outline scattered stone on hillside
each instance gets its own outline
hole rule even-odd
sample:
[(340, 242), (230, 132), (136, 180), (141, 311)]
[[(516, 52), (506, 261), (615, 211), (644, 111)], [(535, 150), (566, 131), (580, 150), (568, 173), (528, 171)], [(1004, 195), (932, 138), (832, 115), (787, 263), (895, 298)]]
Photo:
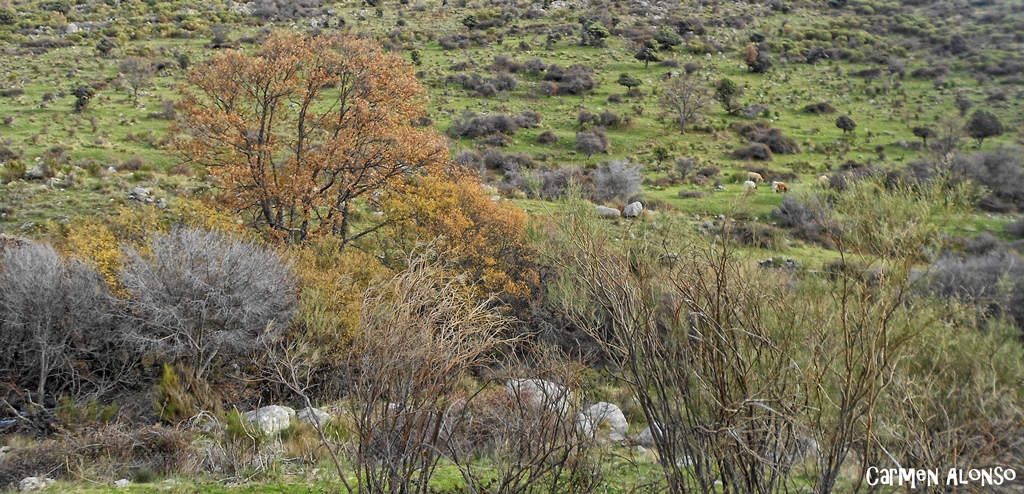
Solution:
[(37, 162), (32, 168), (25, 171), (22, 177), (27, 180), (40, 180), (45, 178), (47, 174), (47, 170), (45, 164), (41, 162)]
[(643, 205), (638, 200), (624, 207), (622, 214), (628, 218), (634, 218), (639, 216), (643, 210)]
[(588, 436), (594, 436), (599, 431), (604, 431), (607, 425), (607, 439), (616, 442), (625, 440), (628, 427), (628, 423), (622, 411), (617, 405), (606, 402), (600, 402), (589, 407), (578, 415), (578, 425), (583, 432)]
[(77, 24), (73, 23), (69, 23), (63, 27), (63, 30), (64, 34), (73, 34), (78, 32), (81, 30)]
[(500, 201), (500, 196), (498, 195), (493, 195), (489, 198), (492, 202), (496, 202)]
[(271, 405), (262, 408), (244, 413), (245, 420), (249, 423), (258, 426), (267, 435), (274, 435), (289, 427), (292, 418), (296, 416), (295, 410), (289, 407), (276, 405)]
[(137, 187), (132, 188), (128, 195), (128, 199), (132, 200), (143, 201), (149, 197), (151, 190), (140, 186), (135, 186)]
[(119, 489), (123, 488), (127, 488), (131, 483), (128, 479), (119, 479), (113, 483), (113, 487)]
[(331, 416), (326, 412), (317, 408), (307, 407), (297, 412), (296, 417), (297, 421), (302, 421), (310, 423), (314, 425), (320, 425), (322, 426), (331, 420)]
[(155, 205), (158, 209), (166, 209), (167, 206), (165, 198), (160, 198), (156, 200)]
[(620, 213), (618, 209), (606, 207), (607, 206), (597, 206), (596, 211), (600, 216), (607, 217), (620, 217)]
[(19, 482), (18, 489), (19, 492), (30, 492), (43, 490), (53, 483), (54, 481), (45, 477), (28, 477), (23, 479)]
[(117, 173), (117, 169), (115, 167), (111, 166), (107, 169), (108, 174), (109, 173)]
[(632, 440), (632, 442), (638, 445), (649, 448), (656, 446), (651, 428), (652, 427), (647, 427), (636, 436)]
[(564, 415), (569, 411), (573, 398), (573, 393), (559, 384), (540, 379), (532, 379), (511, 379), (506, 382), (505, 389), (506, 394), (511, 398), (532, 407), (554, 410)]

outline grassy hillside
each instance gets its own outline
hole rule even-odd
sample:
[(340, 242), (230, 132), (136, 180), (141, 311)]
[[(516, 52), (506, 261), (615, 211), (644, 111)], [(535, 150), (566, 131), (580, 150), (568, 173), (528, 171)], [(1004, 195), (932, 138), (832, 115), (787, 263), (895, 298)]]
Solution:
[[(134, 480), (126, 492), (384, 492), (863, 492), (867, 466), (962, 468), (1020, 465), (1024, 424), (1024, 257), (1024, 6), (1018, 1), (769, 0), (761, 3), (712, 0), (254, 0), (0, 0), (0, 334), (8, 343), (0, 365), (0, 490), (31, 474), (59, 479), (52, 492), (108, 492), (116, 479)], [(351, 165), (390, 155), (371, 145), (317, 161), (317, 147), (275, 148), (269, 180), (241, 164), (285, 140), (265, 139), (264, 128), (229, 127), (215, 146), (188, 141), (234, 117), (244, 104), (184, 100), (237, 49), (239, 65), (270, 46), (307, 45), (324, 38), (279, 35), (282, 30), (367, 37), (406, 62), (382, 77), (385, 89), (412, 71), (428, 97), (422, 119), (414, 97), (365, 106), (363, 116), (394, 104), (402, 118), (363, 141), (416, 149), (383, 162), (393, 175), (365, 188), (341, 186)], [(290, 118), (329, 109), (353, 86), (330, 73), (350, 52), (324, 66), (318, 99), (268, 105)], [(327, 422), (314, 425), (286, 416), (273, 432), (252, 425), (242, 413), (270, 404), (317, 406)], [(615, 402), (630, 426), (623, 433), (582, 416), (595, 402)], [(683, 122), (667, 103), (680, 84), (700, 103)], [(599, 218), (598, 205), (622, 210), (635, 200), (646, 208), (638, 218)], [(424, 128), (446, 137), (447, 158), (433, 148)], [(752, 191), (749, 172), (766, 179)], [(310, 133), (324, 141), (328, 124)]]

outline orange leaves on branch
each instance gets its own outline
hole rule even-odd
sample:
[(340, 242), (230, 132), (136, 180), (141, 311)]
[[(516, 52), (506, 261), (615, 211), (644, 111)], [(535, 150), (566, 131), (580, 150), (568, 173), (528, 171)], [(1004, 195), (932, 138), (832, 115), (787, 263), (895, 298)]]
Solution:
[(383, 53), (375, 42), (338, 35), (313, 35), (278, 30), (253, 54), (230, 50), (195, 68), (189, 77), (190, 84), (180, 88), (182, 116), (175, 148), (186, 161), (206, 168), (222, 191), (221, 199), (237, 211), (245, 211), (258, 227), (266, 228), (275, 236), (299, 243), (313, 235), (334, 234), (347, 243), (373, 228), (359, 224), (363, 231), (355, 232), (351, 219), (355, 200), (375, 200), (376, 194), (400, 188), (412, 174), (439, 167), (448, 153), (442, 138), (429, 129), (417, 128), (412, 123), (425, 115), (426, 93), (416, 80), (410, 66), (396, 55)]
[(744, 53), (743, 60), (748, 66), (754, 64), (758, 58), (759, 52), (753, 44), (749, 44), (744, 48)]

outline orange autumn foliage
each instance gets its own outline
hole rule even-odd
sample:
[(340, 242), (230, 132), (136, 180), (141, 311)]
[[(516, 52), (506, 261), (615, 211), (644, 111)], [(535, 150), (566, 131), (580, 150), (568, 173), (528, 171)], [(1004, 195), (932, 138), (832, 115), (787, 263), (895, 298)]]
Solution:
[(411, 124), (425, 115), (427, 93), (417, 82), (410, 66), (395, 54), (385, 54), (373, 41), (341, 35), (312, 35), (279, 30), (251, 54), (230, 49), (191, 71), (188, 85), (180, 87), (182, 119), (174, 147), (186, 162), (203, 167), (221, 190), (221, 199), (253, 224), (277, 237), (299, 243), (314, 235), (335, 234), (347, 243), (366, 232), (352, 233), (353, 202), (359, 199), (375, 200), (376, 193), (399, 189), (411, 174), (441, 165), (448, 152), (443, 141), (434, 131)]
[(483, 292), (522, 298), (528, 298), (540, 280), (534, 259), (535, 255), (527, 236), (527, 216), (522, 210), (506, 202), (493, 201), (476, 176), (467, 173), (458, 172), (448, 175), (436, 174), (420, 177), (400, 196), (396, 196), (385, 205), (385, 213), (395, 224), (390, 236), (405, 252), (425, 244), (437, 250), (440, 257), (450, 269), (467, 273)]

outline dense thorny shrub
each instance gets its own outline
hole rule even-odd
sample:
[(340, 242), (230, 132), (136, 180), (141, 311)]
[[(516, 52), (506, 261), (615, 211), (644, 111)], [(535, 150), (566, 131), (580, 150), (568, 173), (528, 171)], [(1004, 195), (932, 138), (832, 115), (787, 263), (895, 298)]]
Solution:
[(502, 114), (492, 115), (478, 115), (473, 112), (467, 111), (453, 121), (447, 132), (452, 137), (468, 138), (473, 139), (498, 133), (509, 135), (513, 135), (521, 128), (530, 128), (538, 126), (542, 117), (532, 110), (527, 110), (514, 117)]
[(1024, 238), (1024, 218), (1020, 218), (1018, 219), (1006, 224), (1004, 227), (1006, 233), (1015, 237), (1019, 237)]
[(1024, 208), (1024, 160), (1018, 151), (1006, 148), (993, 152), (978, 152), (971, 155), (961, 154), (956, 155), (949, 163), (950, 170), (956, 175), (973, 181), (987, 187), (990, 197), (983, 200), (982, 206), (999, 211), (1005, 212), (1015, 208)]
[(779, 206), (769, 214), (777, 222), (780, 227), (793, 229), (795, 237), (821, 243), (825, 245), (831, 245), (831, 240), (824, 230), (818, 219), (820, 215), (815, 213), (810, 207), (802, 203), (793, 196), (787, 195)]
[(0, 464), (0, 489), (8, 489), (25, 477), (43, 475), (57, 479), (79, 476), (85, 473), (81, 469), (86, 467), (90, 476), (113, 478), (123, 477), (131, 472), (145, 469), (162, 475), (189, 474), (195, 454), (190, 445), (191, 438), (188, 433), (158, 425), (139, 428), (121, 424), (112, 424), (101, 427), (77, 431), (35, 443), (28, 447), (13, 449)]
[(522, 153), (517, 153), (503, 154), (500, 150), (494, 149), (489, 149), (482, 157), (484, 166), (488, 169), (499, 170), (503, 172), (517, 171), (523, 168), (533, 168), (535, 164), (530, 155)]
[(750, 144), (733, 152), (732, 155), (735, 159), (762, 161), (770, 161), (772, 158), (772, 154), (771, 150), (767, 145), (759, 143), (750, 143)]
[(608, 153), (608, 139), (603, 129), (598, 128), (590, 132), (580, 132), (576, 134), (576, 144), (574, 149), (587, 155), (588, 158), (597, 153)]
[(780, 129), (772, 128), (768, 124), (761, 122), (752, 123), (744, 125), (739, 128), (739, 133), (753, 143), (760, 143), (769, 147), (773, 153), (784, 154), (792, 154), (800, 152), (800, 146), (795, 140), (784, 135)]
[(561, 167), (551, 169), (537, 170), (536, 173), (540, 183), (540, 189), (537, 195), (546, 200), (553, 200), (563, 198), (569, 190), (570, 184), (574, 183), (582, 185), (586, 178), (583, 171), (578, 167)]
[(976, 305), (985, 317), (1007, 316), (1014, 320), (1019, 328), (1024, 328), (1024, 258), (1017, 254), (1000, 249), (994, 249), (984, 253), (962, 257), (951, 254), (944, 255), (930, 267), (931, 283), (927, 286), (931, 292), (942, 297), (953, 297)]
[(552, 131), (548, 130), (540, 134), (537, 138), (537, 142), (541, 144), (552, 144), (558, 141), (558, 136)]
[(806, 105), (802, 110), (807, 113), (818, 114), (828, 114), (837, 112), (833, 106), (826, 102), (822, 102), (813, 104)]
[(475, 114), (467, 111), (454, 121), (447, 131), (452, 137), (473, 138), (499, 133), (508, 134), (513, 134), (519, 129), (512, 117), (503, 114), (487, 116), (478, 116)]
[(600, 203), (617, 200), (622, 201), (627, 201), (634, 197), (640, 190), (642, 175), (640, 166), (624, 160), (614, 160), (609, 162), (602, 163), (591, 175), (594, 188), (592, 198), (595, 202)]
[(548, 67), (544, 77), (544, 81), (554, 81), (559, 83), (554, 92), (559, 95), (570, 94), (580, 94), (595, 87), (593, 77), (594, 69), (580, 64), (576, 64), (567, 69), (557, 64), (553, 64)]
[(295, 302), (296, 284), (289, 264), (275, 253), (252, 242), (227, 237), (219, 233), (195, 229), (177, 228), (169, 234), (152, 236), (148, 253), (126, 248), (125, 265), (120, 277), (121, 284), (131, 296), (126, 303), (129, 312), (127, 334), (141, 348), (154, 351), (168, 360), (188, 359), (199, 378), (219, 362), (253, 350), (260, 335), (281, 331), (290, 322)]
[(507, 72), (499, 72), (493, 77), (484, 78), (479, 73), (469, 73), (471, 74), (460, 73), (447, 76), (445, 80), (446, 83), (452, 83), (461, 85), (465, 90), (473, 92), (480, 96), (492, 96), (498, 92), (514, 90), (518, 85), (518, 80), (511, 74)]
[(784, 244), (785, 236), (782, 231), (772, 226), (754, 222), (747, 222), (736, 226), (729, 231), (735, 240), (740, 244), (762, 249), (775, 250), (779, 249)]

